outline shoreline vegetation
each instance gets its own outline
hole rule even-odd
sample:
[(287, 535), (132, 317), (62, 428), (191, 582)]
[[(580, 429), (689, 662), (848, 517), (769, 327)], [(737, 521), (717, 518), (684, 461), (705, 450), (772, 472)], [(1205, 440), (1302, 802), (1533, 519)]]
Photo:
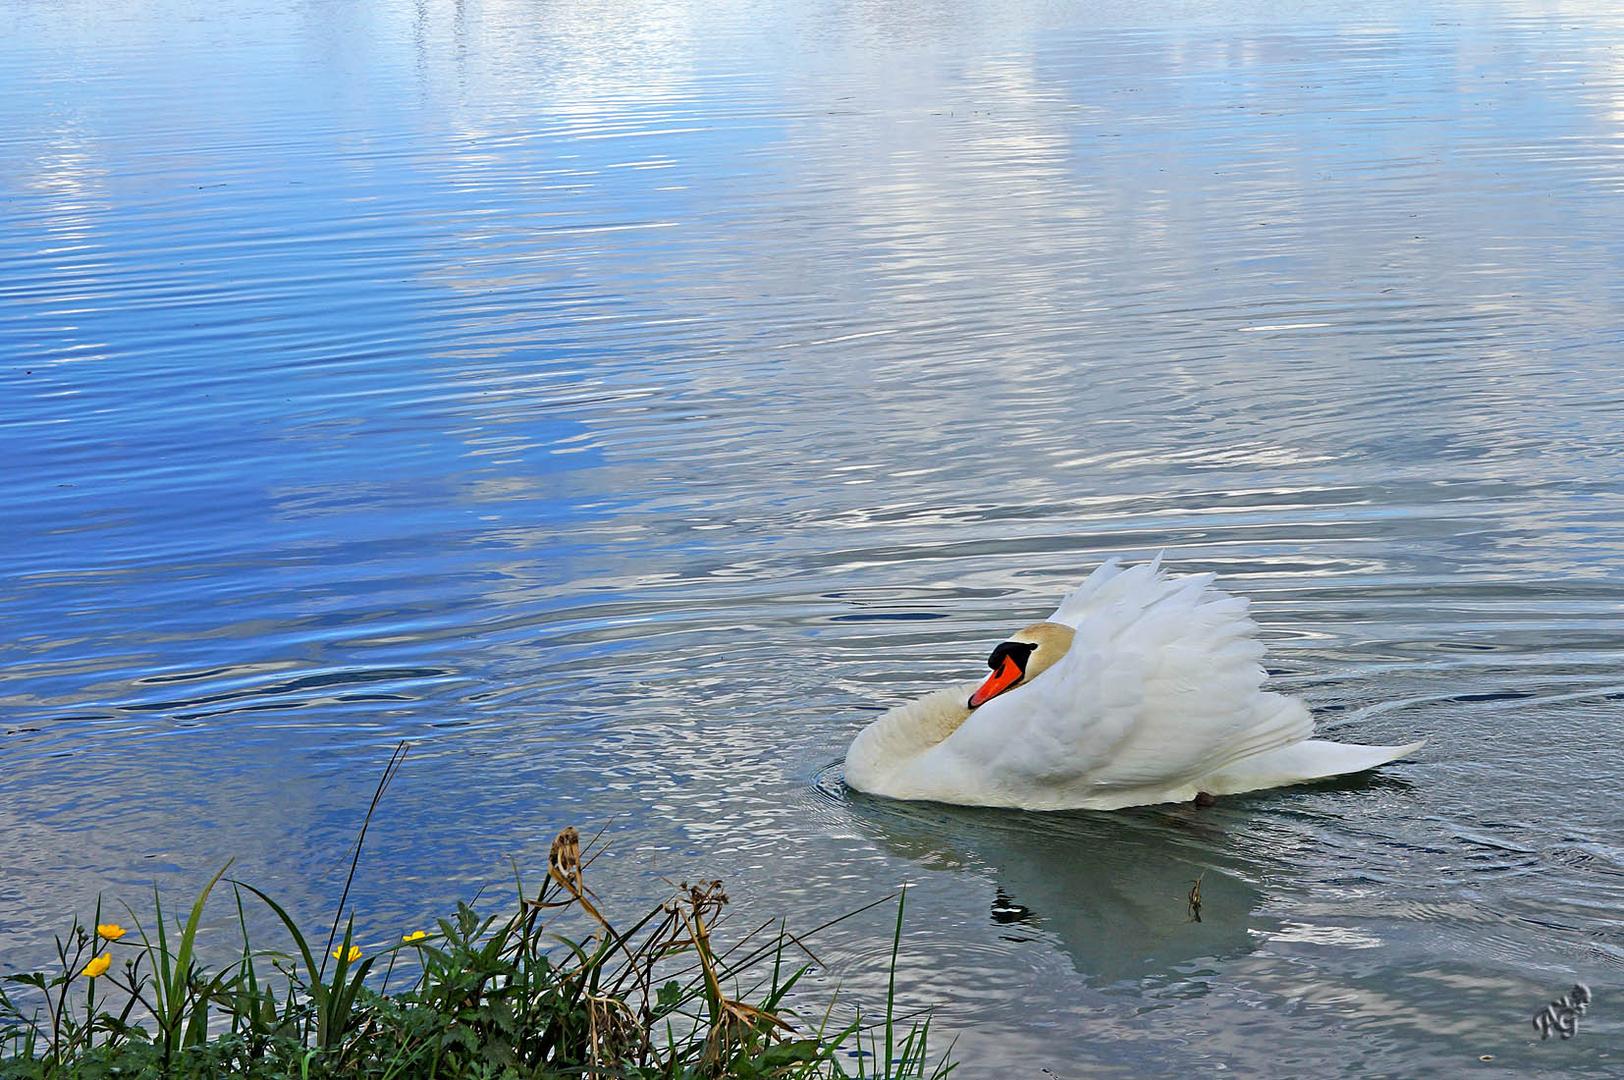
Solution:
[[(175, 920), (154, 891), (152, 920), (105, 921), (100, 902), (89, 926), (77, 920), (56, 942), (56, 972), (0, 973), (0, 1079), (213, 1078), (522, 1080), (559, 1077), (695, 1080), (702, 1078), (941, 1078), (954, 1068), (948, 1057), (929, 1051), (930, 1017), (896, 1015), (894, 991), (906, 894), (883, 898), (798, 936), (773, 919), (725, 943), (714, 935), (729, 899), (719, 880), (685, 883), (633, 920), (612, 922), (583, 877), (595, 851), (570, 827), (557, 834), (540, 888), (528, 889), (516, 869), (512, 903), (490, 915), (465, 902), (432, 927), (408, 928), (388, 947), (368, 952), (355, 941), (354, 916), (345, 907), (372, 815), (406, 752), (403, 744), (389, 762), (357, 839), (343, 895), (324, 942), (306, 935), (276, 900), (221, 868), (199, 893), (184, 921)], [(832, 999), (818, 1011), (792, 1006), (788, 996), (816, 963), (806, 941), (818, 931), (893, 900), (897, 903), (885, 1012), (871, 1018)], [(205, 907), (230, 889), (240, 941), (234, 961), (212, 970), (196, 954)], [(264, 950), (250, 943), (247, 910), (262, 904), (286, 932), (288, 947)], [(398, 966), (407, 979), (403, 989), (388, 989)]]

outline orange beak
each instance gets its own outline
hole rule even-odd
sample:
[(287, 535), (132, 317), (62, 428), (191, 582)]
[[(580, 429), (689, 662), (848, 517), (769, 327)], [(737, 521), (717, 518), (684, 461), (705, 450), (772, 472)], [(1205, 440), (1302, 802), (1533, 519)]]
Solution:
[(1000, 668), (985, 681), (968, 699), (968, 707), (972, 709), (977, 708), (988, 700), (1009, 689), (1019, 682), (1023, 676), (1023, 671), (1013, 658), (1006, 655), (1003, 659)]

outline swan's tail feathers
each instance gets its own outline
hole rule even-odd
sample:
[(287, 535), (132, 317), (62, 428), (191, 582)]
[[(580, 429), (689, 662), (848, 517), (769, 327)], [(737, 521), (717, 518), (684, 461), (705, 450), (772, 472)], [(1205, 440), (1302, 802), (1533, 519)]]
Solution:
[(1306, 782), (1365, 771), (1410, 755), (1425, 745), (1425, 739), (1401, 746), (1374, 746), (1345, 744), (1322, 740), (1307, 740), (1232, 762), (1201, 780), (1197, 787), (1211, 794), (1233, 794)]

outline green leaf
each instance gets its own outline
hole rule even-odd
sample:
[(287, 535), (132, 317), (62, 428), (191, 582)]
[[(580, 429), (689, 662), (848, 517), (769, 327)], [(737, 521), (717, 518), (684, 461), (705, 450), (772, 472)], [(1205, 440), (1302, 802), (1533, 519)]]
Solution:
[(682, 986), (677, 980), (673, 979), (661, 986), (657, 992), (656, 1001), (657, 1008), (661, 1011), (668, 1011), (678, 1005), (682, 999)]
[(780, 1068), (796, 1064), (805, 1064), (817, 1062), (827, 1054), (816, 1039), (802, 1039), (772, 1045), (756, 1056), (754, 1062), (758, 1069)]

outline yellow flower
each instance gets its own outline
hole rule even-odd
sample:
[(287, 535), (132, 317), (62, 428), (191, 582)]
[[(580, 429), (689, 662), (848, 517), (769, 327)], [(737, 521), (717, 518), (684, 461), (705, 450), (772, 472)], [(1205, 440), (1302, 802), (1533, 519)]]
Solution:
[(425, 930), (416, 930), (402, 937), (402, 943), (412, 943), (423, 939), (428, 936)]
[[(361, 957), (362, 951), (359, 946), (352, 945), (349, 950), (347, 961), (353, 963)], [(342, 947), (331, 954), (334, 959), (344, 959)]]
[(104, 974), (109, 968), (111, 964), (111, 958), (110, 953), (104, 952), (103, 954), (90, 960), (80, 973), (84, 976), (93, 979)]
[(115, 941), (121, 939), (127, 932), (125, 928), (118, 924), (113, 923), (109, 924), (98, 924), (96, 928), (97, 936), (107, 941)]

